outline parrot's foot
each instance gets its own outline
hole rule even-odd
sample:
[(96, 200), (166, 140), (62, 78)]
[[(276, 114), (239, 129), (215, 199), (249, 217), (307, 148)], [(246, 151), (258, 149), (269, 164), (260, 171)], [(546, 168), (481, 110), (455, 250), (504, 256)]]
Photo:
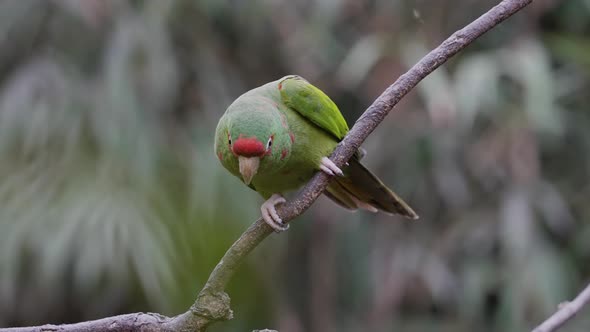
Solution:
[(320, 168), (321, 170), (329, 175), (334, 176), (334, 175), (343, 176), (343, 174), (342, 170), (338, 167), (327, 157), (323, 157), (321, 160)]
[(286, 202), (285, 198), (278, 194), (274, 194), (260, 206), (261, 211), (263, 220), (277, 232), (281, 232), (287, 230), (289, 227), (289, 225), (284, 224), (282, 220), (279, 216), (276, 210), (275, 206)]

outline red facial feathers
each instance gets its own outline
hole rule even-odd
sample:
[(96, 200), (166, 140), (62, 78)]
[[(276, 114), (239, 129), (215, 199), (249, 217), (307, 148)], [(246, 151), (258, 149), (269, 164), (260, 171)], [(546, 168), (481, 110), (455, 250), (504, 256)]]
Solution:
[(233, 144), (232, 149), (235, 154), (247, 157), (261, 156), (266, 153), (266, 149), (263, 143), (258, 140), (254, 137), (250, 138), (239, 137)]

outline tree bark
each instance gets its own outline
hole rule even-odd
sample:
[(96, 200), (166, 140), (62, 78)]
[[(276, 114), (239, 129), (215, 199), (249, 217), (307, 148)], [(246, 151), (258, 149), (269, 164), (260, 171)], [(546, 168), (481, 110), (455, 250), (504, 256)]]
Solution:
[(556, 312), (546, 320), (542, 324), (535, 328), (532, 332), (550, 332), (555, 331), (565, 324), (565, 323), (571, 319), (585, 306), (590, 302), (590, 285), (588, 285), (575, 299), (570, 302), (566, 302), (559, 305), (558, 311)]

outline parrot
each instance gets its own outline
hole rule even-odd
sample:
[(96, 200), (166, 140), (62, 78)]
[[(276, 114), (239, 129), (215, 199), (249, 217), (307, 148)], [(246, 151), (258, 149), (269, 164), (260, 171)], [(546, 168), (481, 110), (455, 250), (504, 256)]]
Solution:
[(283, 194), (296, 190), (308, 182), (317, 171), (325, 172), (332, 178), (323, 194), (340, 206), (352, 211), (363, 209), (372, 212), (382, 211), (390, 215), (397, 214), (410, 219), (417, 219), (419, 215), (360, 162), (365, 153), (359, 148), (341, 170), (328, 157), (349, 131), (347, 123), (335, 103), (322, 91), (300, 76), (289, 75), (246, 92), (232, 103), (221, 117), (215, 130), (214, 150), (221, 164), (231, 173), (252, 189), (258, 192), (265, 200), (260, 209), (263, 220), (277, 232), (285, 231), (289, 226), (282, 221), (276, 210), (277, 206), (286, 202)]

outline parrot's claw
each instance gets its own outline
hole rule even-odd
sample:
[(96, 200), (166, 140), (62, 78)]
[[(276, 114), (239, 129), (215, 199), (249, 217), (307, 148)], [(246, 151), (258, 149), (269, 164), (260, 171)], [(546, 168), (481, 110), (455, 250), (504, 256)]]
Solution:
[(329, 175), (334, 176), (334, 175), (343, 176), (343, 173), (341, 169), (337, 166), (327, 157), (323, 157), (321, 160), (320, 168), (321, 170)]
[(260, 206), (261, 211), (263, 220), (277, 232), (281, 232), (286, 230), (290, 227), (288, 224), (284, 224), (277, 212), (275, 206), (286, 202), (285, 198), (278, 194), (274, 194)]

